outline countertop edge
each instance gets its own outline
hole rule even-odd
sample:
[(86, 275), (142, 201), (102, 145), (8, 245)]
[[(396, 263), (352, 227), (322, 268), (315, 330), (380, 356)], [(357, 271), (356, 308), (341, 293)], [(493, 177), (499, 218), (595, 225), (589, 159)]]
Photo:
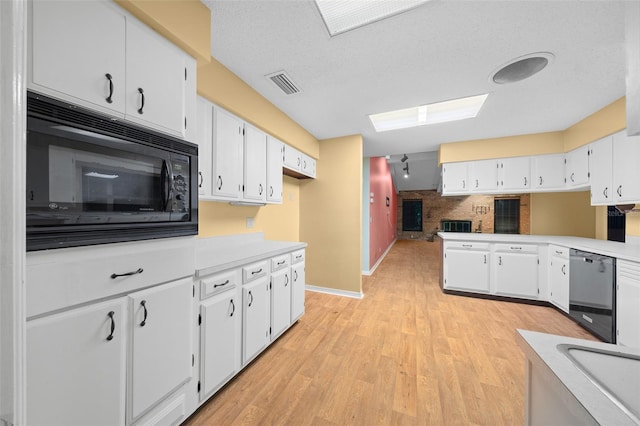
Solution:
[(605, 343), (518, 329), (516, 329), (516, 342), (530, 361), (547, 367), (559, 381), (576, 399), (593, 418), (598, 424), (632, 425), (636, 424), (626, 413), (605, 395), (556, 347), (560, 344), (571, 344), (585, 347), (638, 355), (636, 350)]

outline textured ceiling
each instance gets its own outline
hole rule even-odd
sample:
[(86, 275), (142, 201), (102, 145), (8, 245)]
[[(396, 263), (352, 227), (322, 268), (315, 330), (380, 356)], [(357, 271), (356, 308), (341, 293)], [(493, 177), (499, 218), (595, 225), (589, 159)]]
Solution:
[[(354, 134), (364, 135), (364, 154), (368, 156), (433, 151), (442, 143), (529, 133), (562, 130), (624, 95), (624, 2), (610, 0), (566, 1), (453, 1), (435, 0), (410, 11), (330, 38), (314, 3), (307, 0), (205, 0), (212, 13), (212, 55), (319, 139)], [(490, 96), (476, 119), (380, 133), (374, 133), (368, 114), (489, 92)], [(521, 82), (501, 86), (490, 82), (490, 76), (499, 66), (517, 57), (539, 51), (554, 53), (556, 59), (541, 73)], [(284, 69), (304, 91), (288, 97), (263, 76)]]

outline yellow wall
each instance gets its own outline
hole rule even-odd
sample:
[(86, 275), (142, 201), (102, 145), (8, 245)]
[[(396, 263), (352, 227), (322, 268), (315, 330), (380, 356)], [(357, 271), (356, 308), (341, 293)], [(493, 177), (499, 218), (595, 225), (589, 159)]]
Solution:
[(317, 166), (317, 180), (301, 182), (300, 229), (300, 239), (308, 243), (306, 262), (306, 282), (311, 285), (361, 293), (362, 223), (362, 175), (363, 141), (361, 135), (356, 135), (320, 141), (320, 150), (321, 160)]
[[(264, 232), (265, 239), (288, 241), (299, 241), (299, 217), (300, 213), (299, 206), (300, 195), (299, 184), (296, 179), (285, 176), (283, 190), (283, 203), (279, 205), (268, 205), (263, 207), (253, 206), (233, 206), (227, 203), (209, 201), (199, 202), (199, 237), (229, 235), (258, 232)], [(255, 221), (253, 228), (247, 228), (247, 218), (251, 218)]]
[(567, 129), (563, 132), (564, 146), (564, 151), (568, 152), (580, 146), (584, 145), (621, 130), (626, 127), (626, 107), (625, 98), (623, 97), (591, 115)]
[(549, 132), (547, 133), (520, 135), (498, 138), (477, 140), (449, 143), (440, 145), (439, 154), (439, 163), (511, 157), (530, 155), (550, 154), (564, 152), (563, 147), (563, 139), (562, 132)]
[(318, 141), (308, 132), (258, 93), (213, 57), (210, 62), (199, 65), (197, 88), (198, 94), (269, 133), (286, 143), (319, 160), (319, 152)]
[(590, 206), (590, 194), (587, 190), (582, 192), (550, 193), (532, 193), (530, 202), (531, 220), (531, 235), (551, 235), (574, 236), (590, 238), (596, 238), (596, 207)]
[(210, 11), (200, 0), (164, 0), (160, 1), (138, 0), (113, 0), (125, 9), (198, 60), (208, 62), (210, 58)]

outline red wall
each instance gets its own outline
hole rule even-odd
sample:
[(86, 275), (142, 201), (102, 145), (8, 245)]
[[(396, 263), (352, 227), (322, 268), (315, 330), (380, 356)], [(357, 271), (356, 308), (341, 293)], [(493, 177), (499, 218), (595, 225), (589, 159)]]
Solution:
[[(372, 268), (395, 239), (396, 235), (397, 211), (397, 202), (396, 191), (392, 179), (389, 165), (384, 157), (375, 157), (370, 159), (370, 194), (373, 193), (373, 203), (369, 203), (370, 212), (369, 237), (369, 268)], [(389, 206), (386, 205), (386, 197), (389, 197)]]

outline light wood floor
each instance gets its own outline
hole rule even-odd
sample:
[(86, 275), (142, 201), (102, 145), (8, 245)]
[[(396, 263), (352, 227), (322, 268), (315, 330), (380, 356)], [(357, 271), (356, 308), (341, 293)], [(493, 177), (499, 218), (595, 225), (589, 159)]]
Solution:
[(363, 278), (364, 299), (359, 300), (310, 292), (306, 294), (306, 315), (219, 393), (188, 420), (187, 425), (277, 424), (296, 425), (437, 425), (442, 424), (523, 425), (524, 357), (515, 341), (515, 329), (520, 328), (594, 340), (589, 334), (552, 308), (442, 294), (438, 284), (440, 263), (439, 244), (419, 241), (398, 241), (372, 276)]

